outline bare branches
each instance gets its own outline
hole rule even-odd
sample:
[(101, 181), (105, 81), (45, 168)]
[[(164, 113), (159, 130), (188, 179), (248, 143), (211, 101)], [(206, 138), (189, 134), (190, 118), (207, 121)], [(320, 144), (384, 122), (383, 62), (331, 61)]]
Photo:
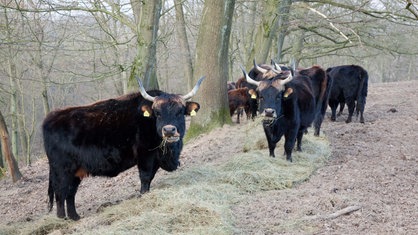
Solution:
[(304, 6), (309, 9), (311, 11), (319, 15), (327, 21), (331, 27), (332, 28), (338, 32), (339, 32), (340, 35), (344, 38), (351, 43), (352, 43), (350, 39), (340, 30), (330, 21), (326, 15), (315, 9), (310, 7), (307, 5)]
[(407, 4), (405, 8), (407, 10), (413, 14), (418, 21), (418, 18), (417, 7), (414, 6), (411, 0), (406, 0)]

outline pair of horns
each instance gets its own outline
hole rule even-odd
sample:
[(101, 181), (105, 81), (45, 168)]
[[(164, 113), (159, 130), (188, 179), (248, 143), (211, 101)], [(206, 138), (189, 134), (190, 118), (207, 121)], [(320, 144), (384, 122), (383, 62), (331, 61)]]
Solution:
[[(275, 63), (275, 62), (272, 58), (271, 63), (272, 67), (271, 69), (274, 73), (279, 74), (283, 71), (281, 69), (279, 65), (280, 64)], [(265, 69), (261, 67), (256, 63), (255, 59), (253, 59), (253, 64), (255, 69), (261, 73), (264, 74), (268, 72), (268, 69)]]
[[(240, 65), (241, 71), (242, 69), (243, 74), (247, 81), (249, 83), (254, 85), (259, 86), (260, 82), (260, 81), (253, 80), (247, 73), (243, 67), (244, 66)], [(293, 77), (291, 73), (289, 73), (289, 75), (286, 79), (282, 80), (279, 81), (281, 81), (280, 84), (283, 85), (284, 85), (289, 82), (293, 79)]]
[[(185, 95), (180, 96), (185, 100), (187, 100), (193, 97), (197, 92), (202, 82), (205, 78), (205, 76), (202, 76), (197, 82), (193, 89), (188, 93)], [(151, 101), (152, 103), (155, 99), (156, 98), (148, 94), (143, 86), (143, 85), (140, 78), (136, 76), (139, 86), (141, 95), (147, 100)]]

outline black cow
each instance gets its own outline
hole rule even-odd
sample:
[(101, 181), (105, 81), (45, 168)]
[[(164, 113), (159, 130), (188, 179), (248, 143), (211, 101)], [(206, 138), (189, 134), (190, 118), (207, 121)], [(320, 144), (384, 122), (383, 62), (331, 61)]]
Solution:
[(315, 98), (312, 91), (311, 79), (303, 75), (297, 75), (293, 77), (290, 72), (285, 72), (271, 78), (259, 81), (256, 81), (249, 77), (243, 68), (241, 68), (248, 82), (257, 86), (259, 97), (259, 111), (264, 118), (263, 123), (264, 130), (268, 143), (270, 157), (275, 157), (274, 151), (277, 143), (284, 134), (285, 142), (284, 147), (287, 161), (292, 161), (292, 151), (297, 140), (297, 150), (301, 151), (302, 138), (304, 133), (312, 123), (315, 117)]
[(309, 77), (311, 79), (313, 92), (316, 101), (316, 105), (314, 125), (314, 135), (319, 136), (321, 127), (326, 111), (328, 104), (329, 96), (331, 89), (331, 82), (328, 77), (324, 69), (316, 65), (309, 68), (296, 70), (296, 73)]
[(360, 122), (364, 124), (364, 119), (363, 115), (365, 107), (367, 94), (368, 90), (368, 75), (367, 71), (363, 68), (357, 65), (343, 65), (341, 66), (331, 67), (326, 70), (328, 76), (332, 81), (332, 83), (329, 100), (329, 105), (332, 111), (331, 118), (332, 122), (336, 120), (336, 110), (339, 104), (340, 106), (340, 113), (344, 107), (344, 103), (347, 104), (349, 114), (345, 122), (350, 124), (355, 108), (357, 112), (357, 117), (360, 113)]
[(314, 124), (314, 135), (319, 136), (321, 127), (326, 111), (328, 104), (329, 96), (331, 89), (332, 82), (328, 77), (325, 70), (321, 66), (315, 65), (309, 68), (299, 68), (295, 69), (288, 66), (282, 65), (277, 64), (274, 60), (271, 60), (271, 64), (274, 69), (282, 71), (291, 71), (292, 75), (296, 74), (300, 74), (308, 77), (311, 79), (313, 92), (316, 102), (316, 106)]
[(42, 125), (44, 144), (50, 167), (48, 192), (49, 198), (49, 210), (52, 210), (54, 197), (55, 196), (57, 207), (57, 216), (63, 219), (66, 215), (63, 202), (66, 203), (68, 217), (73, 220), (79, 219), (75, 206), (75, 197), (79, 184), (84, 177), (90, 176), (104, 176), (113, 177), (126, 170), (136, 165), (138, 167), (141, 184), (140, 193), (142, 194), (150, 190), (150, 184), (159, 168), (169, 171), (175, 171), (179, 165), (179, 156), (183, 146), (183, 137), (185, 133), (185, 115), (195, 115), (200, 107), (199, 103), (186, 101), (196, 93), (204, 77), (202, 77), (191, 91), (184, 96), (171, 94), (156, 90), (146, 92), (139, 79), (140, 87), (140, 93), (134, 93), (113, 99), (105, 100), (84, 106), (71, 107), (54, 111), (48, 114)]
[[(257, 64), (254, 58), (253, 63), (253, 68), (249, 71), (248, 75), (254, 80), (259, 81), (276, 76), (282, 73), (281, 67), (285, 70), (289, 70), (288, 69), (287, 67), (279, 66), (276, 63), (277, 67), (272, 66), (274, 65), (264, 64)], [(257, 92), (251, 96), (250, 105), (251, 118), (254, 120), (254, 119), (257, 115), (258, 106), (257, 97)], [(236, 88), (242, 88), (246, 87), (250, 90), (256, 90), (257, 87), (255, 85), (251, 84), (246, 81), (245, 77), (242, 77), (237, 80), (236, 84)]]

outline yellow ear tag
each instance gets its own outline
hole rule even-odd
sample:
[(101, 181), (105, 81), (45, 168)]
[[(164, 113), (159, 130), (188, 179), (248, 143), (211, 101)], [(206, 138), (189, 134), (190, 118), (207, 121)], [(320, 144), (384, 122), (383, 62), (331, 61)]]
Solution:
[(143, 114), (144, 117), (149, 117), (150, 115), (150, 114), (146, 109)]
[(252, 94), (251, 97), (251, 99), (256, 99), (257, 98), (256, 94)]
[(190, 112), (190, 116), (196, 116), (196, 112), (197, 111), (193, 110)]
[(284, 94), (284, 98), (287, 98), (292, 92), (293, 94), (293, 89), (292, 88), (288, 88)]

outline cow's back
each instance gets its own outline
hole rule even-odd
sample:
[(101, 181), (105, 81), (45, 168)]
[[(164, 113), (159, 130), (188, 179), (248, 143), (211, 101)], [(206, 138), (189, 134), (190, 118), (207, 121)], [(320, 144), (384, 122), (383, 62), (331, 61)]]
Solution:
[(138, 109), (140, 102), (144, 102), (139, 94), (133, 94), (118, 100), (113, 99), (98, 102), (90, 105), (74, 107), (53, 111), (47, 115), (42, 126), (45, 150), (51, 165), (58, 161), (70, 162), (76, 168), (82, 167), (87, 170), (90, 174), (95, 175), (114, 176), (123, 171), (135, 165), (138, 153), (144, 151), (152, 146), (153, 141), (158, 143), (156, 133), (154, 120), (140, 115)]

